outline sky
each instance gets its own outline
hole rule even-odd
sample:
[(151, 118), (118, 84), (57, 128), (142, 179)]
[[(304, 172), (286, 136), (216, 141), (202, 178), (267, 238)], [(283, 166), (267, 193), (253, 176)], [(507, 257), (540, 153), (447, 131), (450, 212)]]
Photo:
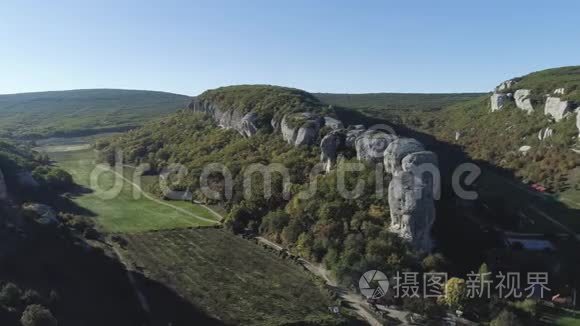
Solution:
[(96, 88), (117, 88), (167, 91), (194, 96), (208, 89), (235, 84), (268, 84), (288, 86), (315, 92), (359, 93), (378, 92), (456, 92), (489, 91), (502, 80), (547, 68), (580, 64), (580, 27), (578, 17), (580, 1), (494, 1), (439, 0), (421, 1), (341, 1), (291, 0), (190, 1), (184, 0), (149, 1), (97, 0), (53, 1), (0, 0), (0, 94), (37, 91)]

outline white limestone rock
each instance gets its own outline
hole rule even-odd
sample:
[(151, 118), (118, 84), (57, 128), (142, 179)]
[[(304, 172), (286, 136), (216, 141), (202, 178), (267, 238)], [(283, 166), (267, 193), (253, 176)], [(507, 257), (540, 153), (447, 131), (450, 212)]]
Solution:
[(324, 119), (324, 125), (331, 128), (333, 130), (343, 129), (344, 127), (343, 123), (339, 120), (331, 117), (325, 116)]
[(348, 148), (355, 148), (355, 142), (358, 136), (360, 136), (365, 130), (364, 126), (362, 125), (356, 125), (352, 126), (349, 126), (349, 129), (347, 130), (345, 142), (345, 146)]
[(328, 134), (324, 136), (320, 143), (321, 155), (320, 159), (322, 163), (324, 163), (326, 173), (329, 172), (334, 165), (336, 164), (338, 156), (338, 152), (340, 148), (344, 145), (345, 138), (345, 134), (340, 131), (333, 131)]
[(557, 88), (559, 89), (555, 89), (553, 92), (553, 94), (558, 95), (564, 95), (565, 91), (565, 88)]
[(258, 117), (256, 113), (252, 112), (245, 113), (241, 110), (236, 108), (224, 108), (220, 107), (214, 103), (208, 101), (204, 101), (196, 98), (189, 104), (188, 108), (194, 112), (204, 113), (210, 115), (214, 121), (218, 124), (219, 127), (226, 129), (233, 129), (239, 132), (242, 136), (249, 137), (255, 135), (260, 127), (258, 124)]
[(557, 122), (563, 119), (566, 115), (570, 113), (571, 111), (570, 103), (567, 101), (563, 101), (558, 97), (548, 96), (546, 100), (544, 111), (545, 115), (551, 115), (555, 120)]
[(437, 167), (437, 158), (434, 153), (427, 151), (423, 151), (410, 154), (404, 157), (402, 165), (403, 169), (394, 174), (389, 186), (389, 192), (388, 196), (391, 218), (390, 230), (411, 243), (411, 245), (420, 251), (427, 252), (431, 251), (433, 247), (433, 241), (431, 235), (431, 230), (436, 218), (434, 202), (433, 179), (429, 173), (422, 173), (421, 167), (425, 164), (430, 164)]
[(531, 101), (529, 97), (531, 93), (529, 89), (520, 89), (515, 91), (514, 96), (516, 106), (520, 109), (527, 112), (528, 114), (532, 113), (534, 109), (532, 105)]
[(402, 170), (401, 164), (403, 159), (408, 155), (412, 153), (424, 151), (424, 146), (420, 142), (415, 139), (409, 138), (398, 138), (389, 144), (384, 153), (384, 164), (386, 172), (393, 174), (396, 174), (397, 172)]
[(506, 101), (508, 97), (504, 94), (499, 93), (495, 93), (490, 97), (491, 105), (491, 111), (493, 112), (498, 111), (503, 109)]
[(516, 79), (511, 79), (506, 81), (505, 81), (498, 85), (495, 89), (496, 92), (501, 92), (507, 90), (511, 88), (516, 84), (518, 80)]
[[(302, 113), (297, 113), (289, 115), (285, 115), (282, 120), (280, 127), (283, 139), (290, 144), (295, 146), (306, 145), (313, 145), (318, 137), (318, 133), (324, 121), (319, 117), (311, 113), (304, 112)], [(293, 126), (288, 121), (292, 119), (297, 119), (302, 122), (299, 127)]]
[(391, 143), (397, 139), (397, 136), (376, 130), (368, 130), (361, 133), (355, 140), (355, 147), (357, 155), (357, 159), (360, 161), (371, 162), (377, 163), (382, 161), (386, 149)]
[(579, 132), (579, 136), (578, 136), (580, 139), (580, 108), (579, 106), (576, 110), (576, 125)]
[(521, 155), (526, 155), (529, 151), (530, 149), (531, 151), (531, 146), (527, 145), (526, 145), (519, 147), (519, 152), (523, 154)]

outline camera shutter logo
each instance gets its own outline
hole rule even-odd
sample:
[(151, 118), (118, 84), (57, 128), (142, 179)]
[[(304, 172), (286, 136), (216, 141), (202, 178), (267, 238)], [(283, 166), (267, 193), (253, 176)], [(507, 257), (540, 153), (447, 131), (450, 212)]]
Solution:
[(381, 298), (387, 294), (389, 287), (389, 282), (387, 276), (383, 272), (376, 270), (370, 270), (363, 274), (359, 281), (359, 289), (364, 296), (369, 299), (377, 299)]

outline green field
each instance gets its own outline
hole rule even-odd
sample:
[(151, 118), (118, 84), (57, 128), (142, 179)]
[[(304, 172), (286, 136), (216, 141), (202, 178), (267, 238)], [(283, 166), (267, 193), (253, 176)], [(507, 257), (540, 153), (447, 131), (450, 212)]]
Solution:
[[(129, 232), (127, 233), (190, 227), (216, 225), (219, 219), (216, 215), (210, 212), (202, 206), (186, 202), (169, 202), (161, 201), (133, 186), (130, 182), (121, 179), (122, 184), (117, 195), (109, 199), (103, 197), (120, 178), (110, 171), (103, 170), (99, 178), (98, 184), (100, 189), (91, 189), (90, 174), (96, 167), (94, 160), (94, 152), (90, 150), (81, 150), (79, 151), (53, 152), (49, 154), (53, 160), (57, 161), (58, 165), (72, 174), (75, 182), (80, 185), (89, 189), (90, 193), (76, 195), (74, 199), (75, 203), (93, 213), (100, 227), (107, 232)], [(123, 175), (128, 180), (133, 180), (133, 170), (129, 168), (123, 168)]]
[(127, 235), (129, 243), (126, 254), (149, 278), (160, 281), (197, 306), (201, 307), (210, 315), (214, 316), (228, 324), (257, 325), (275, 325), (299, 323), (310, 321), (322, 324), (334, 324), (345, 321), (329, 312), (328, 307), (336, 304), (330, 297), (328, 293), (315, 283), (310, 274), (297, 264), (289, 262), (262, 248), (258, 245), (221, 229), (204, 228), (151, 232)]

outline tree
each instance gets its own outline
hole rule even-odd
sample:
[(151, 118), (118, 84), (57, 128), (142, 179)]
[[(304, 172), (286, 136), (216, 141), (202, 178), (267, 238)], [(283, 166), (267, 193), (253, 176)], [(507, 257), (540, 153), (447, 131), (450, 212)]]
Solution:
[(445, 258), (442, 254), (438, 253), (434, 254), (429, 255), (423, 259), (422, 264), (423, 269), (427, 272), (441, 272), (445, 270), (448, 264), (447, 260)]
[(446, 305), (448, 305), (452, 309), (462, 309), (466, 302), (467, 298), (467, 294), (466, 283), (464, 279), (454, 277), (454, 278), (449, 279), (445, 285), (445, 295), (442, 297)]
[(57, 321), (50, 311), (46, 308), (38, 304), (28, 305), (27, 307), (22, 315), (20, 321), (23, 326), (57, 326)]
[(19, 287), (16, 285), (12, 283), (7, 283), (2, 289), (0, 292), (0, 304), (1, 304), (8, 307), (17, 307), (20, 302), (21, 291)]
[(490, 326), (523, 326), (523, 324), (515, 313), (505, 309), (500, 312), (500, 313), (495, 319), (491, 321)]

